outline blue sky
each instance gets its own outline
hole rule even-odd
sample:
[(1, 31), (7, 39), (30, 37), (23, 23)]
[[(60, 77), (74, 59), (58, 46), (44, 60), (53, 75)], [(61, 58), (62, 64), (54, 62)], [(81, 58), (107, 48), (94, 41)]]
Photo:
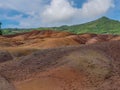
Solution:
[(120, 0), (0, 0), (0, 20), (3, 24), (2, 27), (5, 28), (29, 28), (42, 27), (55, 26), (68, 25), (79, 24), (94, 20), (103, 16), (107, 16), (108, 17), (116, 20), (120, 20)]

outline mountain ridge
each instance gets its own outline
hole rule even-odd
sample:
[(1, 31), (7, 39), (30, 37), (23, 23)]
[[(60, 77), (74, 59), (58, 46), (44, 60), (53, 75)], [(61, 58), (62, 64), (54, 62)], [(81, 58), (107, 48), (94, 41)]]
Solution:
[(100, 18), (93, 21), (92, 21), (86, 23), (74, 25), (68, 26), (69, 25), (65, 25), (58, 27), (42, 27), (38, 28), (24, 29), (20, 29), (16, 28), (12, 29), (8, 28), (10, 29), (3, 29), (3, 35), (12, 34), (27, 32), (29, 32), (33, 30), (51, 30), (60, 31), (64, 31), (71, 32), (76, 34), (87, 33), (102, 34), (120, 34), (120, 21), (114, 20), (104, 16)]
[(104, 16), (105, 17), (102, 17), (93, 21), (82, 24), (67, 26), (62, 26), (54, 28), (53, 29), (59, 30), (68, 31), (79, 34), (82, 33), (89, 33), (104, 34), (120, 34), (120, 30), (119, 25), (120, 27), (120, 22), (116, 20), (110, 19), (109, 18)]

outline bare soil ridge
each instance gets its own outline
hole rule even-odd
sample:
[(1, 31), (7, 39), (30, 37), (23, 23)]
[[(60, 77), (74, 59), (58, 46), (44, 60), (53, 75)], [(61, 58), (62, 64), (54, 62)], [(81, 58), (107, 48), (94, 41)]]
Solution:
[(2, 36), (0, 36), (0, 90), (120, 90), (120, 36), (118, 35), (111, 35), (107, 34), (105, 35), (91, 34), (85, 33), (87, 34), (79, 34), (79, 35), (67, 32), (64, 32), (47, 30), (45, 31), (35, 31), (24, 33), (12, 35)]
[(59, 31), (46, 30), (42, 31), (37, 31), (35, 30), (30, 32), (18, 34), (13, 35), (1, 36), (0, 39), (0, 47), (3, 48), (14, 48), (18, 47), (27, 48), (32, 48), (30, 47), (45, 49), (50, 48), (61, 47), (74, 45), (89, 44), (93, 44), (95, 43), (106, 42), (120, 40), (120, 36), (118, 35), (113, 35), (105, 34), (107, 35), (100, 34), (102, 35), (92, 34), (87, 34), (89, 33), (83, 34), (75, 34), (67, 32)]
[(119, 90), (120, 88), (120, 41), (109, 41), (111, 42), (106, 42), (97, 44), (76, 46), (63, 47), (50, 49), (37, 50), (33, 50), (33, 52), (19, 56), (19, 57), (15, 55), (12, 52), (8, 51), (13, 57), (13, 60), (8, 61), (0, 64), (0, 75), (7, 79), (9, 81), (13, 83), (16, 89), (17, 90), (68, 90)]

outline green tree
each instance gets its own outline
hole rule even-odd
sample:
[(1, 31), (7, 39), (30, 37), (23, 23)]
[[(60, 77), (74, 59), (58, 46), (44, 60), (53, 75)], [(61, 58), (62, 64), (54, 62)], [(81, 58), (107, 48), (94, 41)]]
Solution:
[(2, 35), (2, 31), (1, 27), (2, 23), (0, 21), (0, 35)]

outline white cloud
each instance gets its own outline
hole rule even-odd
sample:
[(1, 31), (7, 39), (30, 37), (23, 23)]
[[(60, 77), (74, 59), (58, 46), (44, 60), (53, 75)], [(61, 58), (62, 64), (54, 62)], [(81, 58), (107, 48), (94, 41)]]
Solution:
[(46, 7), (46, 8), (42, 15), (43, 17), (43, 21), (46, 22), (52, 22), (65, 21), (72, 18), (70, 17), (74, 17), (73, 16), (76, 11), (76, 9), (72, 7), (70, 3), (66, 0), (52, 0), (51, 4), (47, 6)]
[(72, 6), (74, 4), (72, 3), (71, 3), (67, 0), (52, 0), (51, 4), (47, 6), (46, 7), (46, 8), (42, 15), (44, 23), (45, 22), (50, 22), (48, 23), (53, 22), (51, 23), (60, 22), (70, 21), (70, 19), (73, 20), (73, 18), (78, 20), (79, 18), (79, 20), (85, 18), (91, 18), (104, 14), (112, 7), (113, 7), (113, 0), (89, 0), (83, 4), (82, 8), (76, 8)]
[[(29, 27), (39, 27), (41, 22), (41, 20), (40, 16), (42, 11), (43, 10), (45, 1), (43, 0), (0, 0), (0, 8), (6, 9), (7, 10), (8, 8), (9, 12), (11, 10), (17, 10), (15, 11), (22, 13), (14, 16), (10, 16), (6, 14), (7, 15), (0, 15), (0, 18), (4, 18), (5, 19), (19, 22), (19, 25), (16, 27), (26, 27), (24, 28)], [(24, 14), (28, 15), (27, 17), (23, 17)], [(15, 27), (17, 26), (15, 25), (11, 25)], [(47, 1), (49, 0), (45, 0)], [(9, 26), (11, 26), (10, 24)]]
[(78, 10), (78, 13), (83, 17), (93, 17), (98, 16), (107, 12), (110, 8), (114, 6), (113, 1), (114, 0), (88, 0), (88, 2), (84, 3), (81, 9)]
[(5, 8), (16, 10), (27, 14), (30, 14), (41, 11), (42, 3), (43, 0), (0, 0), (0, 7)]
[[(113, 7), (113, 1), (115, 0), (89, 0), (83, 4), (84, 5), (80, 8), (73, 7), (74, 2), (71, 2), (75, 0), (0, 0), (0, 8), (11, 9), (11, 10), (15, 10), (19, 12), (21, 12), (21, 14), (13, 16), (9, 16), (5, 15), (4, 16), (0, 15), (0, 17), (11, 20), (15, 20), (15, 21), (19, 22), (19, 26), (17, 27), (32, 27), (49, 26), (59, 25), (68, 24), (81, 23), (81, 20), (86, 20), (88, 19), (97, 17), (104, 14), (112, 7)], [(28, 17), (23, 17), (22, 13), (28, 15)], [(49, 5), (47, 2), (49, 2), (50, 1)]]

